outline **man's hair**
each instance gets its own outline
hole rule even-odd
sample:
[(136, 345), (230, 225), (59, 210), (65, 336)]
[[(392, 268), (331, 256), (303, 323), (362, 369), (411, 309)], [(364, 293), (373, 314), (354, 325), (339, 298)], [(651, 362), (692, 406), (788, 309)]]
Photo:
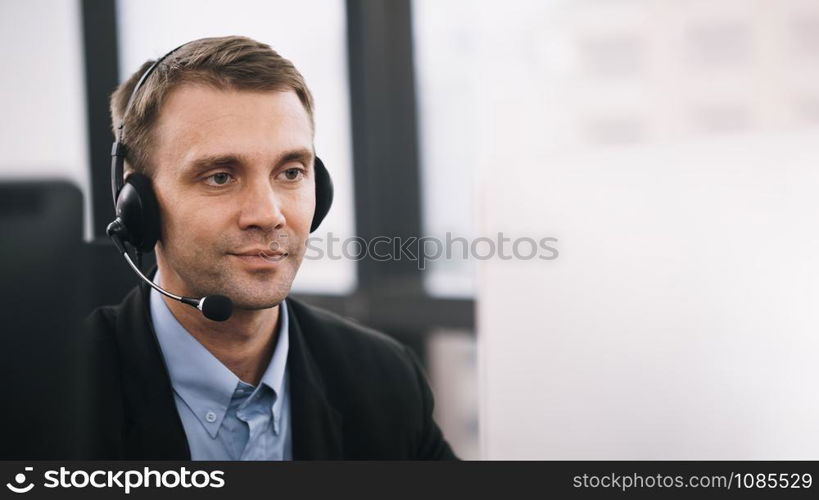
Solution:
[[(154, 139), (152, 132), (163, 102), (171, 91), (186, 83), (205, 85), (221, 90), (274, 91), (295, 91), (313, 124), (313, 101), (312, 96), (302, 76), (290, 61), (282, 57), (269, 46), (246, 37), (229, 36), (195, 40), (182, 47), (162, 61), (142, 85), (125, 119), (121, 142), (127, 146), (127, 161), (133, 170), (150, 176), (153, 169), (151, 151)], [(149, 60), (114, 91), (110, 103), (113, 130), (115, 135), (134, 87), (142, 75), (154, 62)]]

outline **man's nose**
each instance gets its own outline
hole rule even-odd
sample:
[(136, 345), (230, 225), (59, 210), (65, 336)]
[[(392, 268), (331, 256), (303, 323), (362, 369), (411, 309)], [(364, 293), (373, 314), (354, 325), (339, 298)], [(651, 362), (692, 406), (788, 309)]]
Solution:
[(239, 224), (242, 229), (248, 229), (255, 227), (267, 231), (282, 228), (286, 222), (282, 209), (282, 201), (269, 182), (256, 182), (249, 186), (243, 194), (242, 207)]

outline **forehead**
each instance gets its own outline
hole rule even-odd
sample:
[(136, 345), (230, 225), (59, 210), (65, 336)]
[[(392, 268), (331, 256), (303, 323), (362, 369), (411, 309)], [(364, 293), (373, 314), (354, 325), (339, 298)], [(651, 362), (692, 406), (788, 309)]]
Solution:
[(160, 111), (154, 133), (155, 154), (160, 162), (164, 159), (176, 162), (182, 161), (187, 157), (205, 154), (277, 155), (282, 149), (304, 148), (311, 149), (313, 132), (309, 115), (294, 91), (251, 91), (228, 89), (218, 89), (203, 85), (185, 84), (169, 92)]

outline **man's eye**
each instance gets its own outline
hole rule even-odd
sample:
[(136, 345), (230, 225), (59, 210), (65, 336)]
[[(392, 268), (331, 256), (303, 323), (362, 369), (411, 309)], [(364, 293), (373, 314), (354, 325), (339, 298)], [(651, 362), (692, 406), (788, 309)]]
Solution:
[(303, 174), (303, 169), (299, 168), (290, 168), (283, 171), (284, 177), (285, 175), (286, 180), (291, 181), (298, 181)]
[(221, 186), (226, 184), (230, 181), (232, 177), (229, 173), (223, 172), (219, 172), (206, 177), (210, 184), (217, 185)]

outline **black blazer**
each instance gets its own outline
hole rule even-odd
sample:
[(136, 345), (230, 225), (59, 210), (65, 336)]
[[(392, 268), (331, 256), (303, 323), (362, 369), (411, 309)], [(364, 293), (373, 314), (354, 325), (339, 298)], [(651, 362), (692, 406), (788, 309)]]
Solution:
[[(456, 459), (432, 417), (433, 396), (417, 359), (405, 346), (378, 332), (360, 326), (329, 312), (288, 297), (290, 344), (287, 365), (290, 375), (292, 443), (294, 459)], [(102, 307), (94, 311), (85, 322), (87, 374), (86, 383), (90, 442), (84, 446), (90, 459), (191, 459), (185, 432), (175, 406), (171, 383), (150, 318), (147, 284), (140, 284), (117, 306)]]

